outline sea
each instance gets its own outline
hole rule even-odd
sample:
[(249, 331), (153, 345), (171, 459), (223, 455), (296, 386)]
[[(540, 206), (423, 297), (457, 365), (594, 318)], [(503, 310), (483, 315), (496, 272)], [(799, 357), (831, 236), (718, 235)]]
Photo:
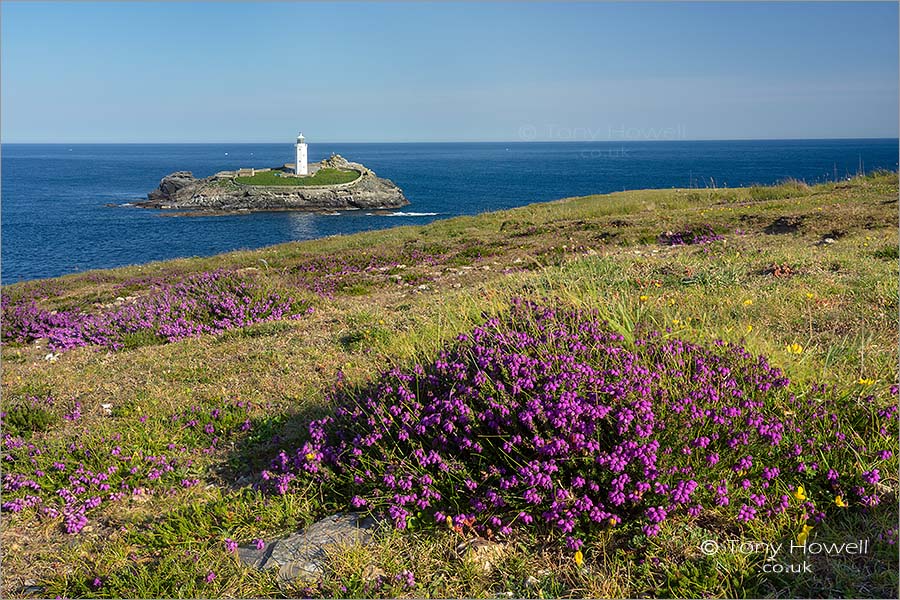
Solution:
[(198, 177), (243, 167), (277, 166), (293, 160), (294, 144), (1, 144), (0, 149), (0, 189), (2, 228), (2, 284), (179, 257), (200, 256), (402, 225), (418, 225), (441, 219), (503, 209), (567, 197), (644, 188), (732, 187), (775, 183), (790, 177), (814, 183), (846, 178), (861, 171), (898, 170), (898, 139), (844, 139), (836, 140), (726, 141), (648, 141), (463, 143), (309, 143), (309, 161), (316, 161), (335, 153), (365, 165), (399, 185), (412, 204), (401, 209), (377, 214), (358, 210), (325, 214), (277, 212), (222, 216), (170, 217), (163, 211), (133, 207), (169, 173), (185, 169)]

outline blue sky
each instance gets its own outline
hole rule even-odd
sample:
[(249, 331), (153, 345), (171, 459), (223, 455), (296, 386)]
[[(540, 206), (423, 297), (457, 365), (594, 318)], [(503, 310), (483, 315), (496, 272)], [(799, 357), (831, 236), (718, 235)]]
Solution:
[(301, 129), (311, 141), (408, 141), (692, 139), (896, 137), (898, 130), (898, 7), (896, 3), (650, 3), (498, 4), (401, 3), (293, 4), (285, 3), (2, 3), (2, 141), (16, 142), (284, 142)]

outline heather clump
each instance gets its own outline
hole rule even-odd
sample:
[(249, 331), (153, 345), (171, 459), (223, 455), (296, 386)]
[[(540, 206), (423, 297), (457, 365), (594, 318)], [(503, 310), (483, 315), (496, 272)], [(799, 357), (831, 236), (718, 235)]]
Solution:
[(631, 344), (593, 313), (516, 301), (507, 317), (487, 319), (429, 364), (388, 371), (375, 385), (339, 400), (334, 413), (308, 424), (308, 440), (293, 451), (282, 451), (261, 476), (274, 491), (285, 494), (316, 481), (333, 503), (387, 515), (399, 529), (429, 523), (503, 536), (519, 531), (551, 532), (574, 550), (601, 530), (626, 527), (654, 536), (673, 518), (717, 517), (739, 525), (785, 515), (793, 521), (817, 523), (836, 510), (859, 510), (879, 504), (884, 492), (880, 474), (895, 469), (896, 407), (881, 408), (873, 397), (855, 399), (851, 419), (838, 409), (837, 393), (826, 388), (794, 389), (781, 369), (735, 345), (716, 342), (706, 347), (659, 333), (638, 334)]
[(98, 346), (116, 350), (129, 346), (129, 341), (137, 339), (164, 342), (172, 342), (206, 333), (216, 333), (261, 322), (289, 318), (299, 318), (309, 310), (308, 305), (268, 289), (252, 277), (220, 270), (195, 274), (176, 281), (158, 282), (144, 295), (127, 304), (108, 306), (93, 312), (78, 308), (70, 310), (51, 311), (42, 307), (32, 298), (15, 301), (3, 296), (2, 302), (3, 324), (3, 340), (25, 343), (46, 337), (50, 349), (62, 350), (84, 346)]

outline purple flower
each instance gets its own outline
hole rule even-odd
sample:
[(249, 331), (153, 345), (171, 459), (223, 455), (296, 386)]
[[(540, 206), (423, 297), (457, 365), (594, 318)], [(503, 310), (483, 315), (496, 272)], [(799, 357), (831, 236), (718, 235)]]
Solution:
[(738, 514), (737, 519), (743, 522), (748, 522), (756, 517), (756, 509), (753, 508), (745, 504), (742, 504)]
[(870, 484), (874, 486), (876, 484), (880, 481), (880, 474), (878, 468), (867, 471), (863, 471), (862, 476), (863, 480)]
[(649, 507), (646, 512), (648, 519), (652, 524), (660, 523), (666, 518), (667, 514), (665, 510), (661, 507)]

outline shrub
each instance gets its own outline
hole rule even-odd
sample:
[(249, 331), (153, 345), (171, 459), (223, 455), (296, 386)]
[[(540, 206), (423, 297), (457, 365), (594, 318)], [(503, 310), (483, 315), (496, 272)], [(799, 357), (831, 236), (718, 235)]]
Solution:
[(888, 260), (898, 260), (900, 257), (900, 248), (895, 244), (890, 244), (882, 247), (876, 250), (873, 254), (877, 258)]
[[(814, 389), (795, 396), (784, 373), (740, 347), (718, 342), (708, 348), (656, 334), (639, 335), (632, 346), (594, 315), (517, 301), (507, 319), (489, 319), (426, 367), (386, 372), (375, 385), (341, 400), (333, 414), (309, 423), (309, 439), (290, 453), (282, 451), (262, 474), (267, 486), (282, 494), (316, 481), (333, 503), (387, 514), (398, 529), (424, 522), (471, 527), (488, 536), (532, 528), (555, 532), (573, 549), (599, 530), (626, 524), (656, 535), (662, 522), (674, 515), (714, 512), (741, 523), (785, 513), (820, 521), (839, 496), (853, 505), (874, 505), (880, 501), (878, 466), (892, 458), (897, 435), (896, 406), (879, 410), (870, 398), (849, 410), (850, 419), (834, 411), (826, 390)], [(878, 442), (863, 447), (862, 432)]]
[(35, 432), (45, 431), (58, 421), (55, 414), (45, 408), (33, 404), (29, 405), (17, 405), (9, 407), (2, 415), (2, 426), (4, 433), (15, 436), (27, 436)]

